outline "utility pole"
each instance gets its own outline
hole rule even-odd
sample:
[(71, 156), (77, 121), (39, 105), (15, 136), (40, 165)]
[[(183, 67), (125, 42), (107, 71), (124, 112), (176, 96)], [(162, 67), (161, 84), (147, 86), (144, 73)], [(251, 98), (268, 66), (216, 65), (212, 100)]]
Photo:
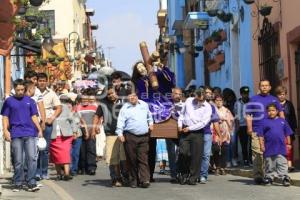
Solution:
[(108, 59), (110, 60), (111, 59), (110, 56), (110, 51), (116, 47), (113, 46), (110, 46), (106, 47), (108, 50)]

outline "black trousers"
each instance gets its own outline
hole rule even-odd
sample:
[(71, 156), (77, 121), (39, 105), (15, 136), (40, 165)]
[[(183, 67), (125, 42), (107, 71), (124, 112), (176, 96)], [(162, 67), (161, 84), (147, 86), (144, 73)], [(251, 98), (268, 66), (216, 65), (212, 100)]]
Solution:
[(216, 143), (212, 145), (212, 151), (213, 157), (212, 155), (212, 160), (218, 170), (220, 168), (225, 168), (226, 166), (227, 155), (226, 155), (228, 151), (229, 147), (229, 145), (224, 143), (220, 146)]
[(87, 172), (96, 170), (97, 166), (96, 161), (96, 140), (90, 139), (86, 140), (82, 140), (80, 151), (79, 170), (84, 170)]
[(247, 126), (240, 126), (237, 132), (241, 145), (243, 158), (244, 161), (248, 161), (251, 160), (250, 153), (251, 152), (250, 147), (251, 149), (250, 144), (250, 138), (248, 134), (247, 133)]
[(152, 180), (153, 176), (155, 170), (156, 162), (156, 150), (157, 142), (156, 138), (151, 138), (150, 136), (149, 143), (149, 149), (148, 160), (150, 173), (150, 177)]
[(125, 138), (125, 151), (129, 166), (129, 170), (131, 178), (131, 182), (136, 185), (139, 183), (150, 181), (149, 170), (148, 162), (149, 140), (149, 136), (148, 134), (143, 136), (137, 136), (128, 132), (124, 134)]
[(201, 164), (201, 159), (203, 154), (204, 144), (204, 136), (202, 132), (203, 131), (200, 131), (196, 132), (184, 133), (180, 134), (179, 148), (178, 165), (178, 171), (181, 175), (186, 176), (190, 175), (190, 180), (194, 181), (198, 178)]

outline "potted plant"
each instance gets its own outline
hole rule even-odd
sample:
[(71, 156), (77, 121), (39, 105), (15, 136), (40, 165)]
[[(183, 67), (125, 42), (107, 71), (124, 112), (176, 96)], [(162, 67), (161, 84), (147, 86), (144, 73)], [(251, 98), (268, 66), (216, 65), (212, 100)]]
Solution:
[(26, 13), (27, 7), (25, 5), (21, 5), (18, 11), (18, 15), (24, 15)]
[(211, 60), (209, 59), (206, 63), (207, 69), (208, 67), (209, 72), (214, 72), (220, 70), (221, 68), (220, 64), (215, 61), (216, 60)]
[(247, 4), (251, 4), (255, 2), (255, 0), (244, 0), (244, 3)]
[(219, 31), (213, 31), (212, 35), (211, 33), (211, 38), (215, 41), (219, 43), (221, 42), (221, 37), (219, 33)]
[(233, 16), (232, 13), (226, 13), (223, 11), (219, 12), (218, 12), (217, 16), (220, 20), (224, 22), (228, 22), (232, 20)]
[(225, 55), (224, 51), (219, 51), (215, 56), (214, 60), (216, 60), (214, 61), (220, 64), (218, 65), (221, 65), (225, 63)]
[(29, 0), (29, 1), (32, 6), (37, 6), (35, 7), (40, 6), (41, 6), (41, 4), (45, 1), (43, 0)]
[(211, 52), (213, 49), (217, 48), (218, 44), (218, 42), (217, 42), (210, 37), (206, 39), (204, 43), (205, 45), (204, 44), (204, 48), (207, 52)]
[(266, 4), (265, 4), (261, 6), (259, 10), (259, 12), (262, 16), (266, 17), (265, 16), (271, 15), (270, 14), (272, 10), (272, 6), (270, 6)]
[(226, 41), (227, 39), (227, 34), (225, 30), (224, 29), (220, 29), (219, 28), (218, 33), (221, 39), (221, 41)]
[(217, 16), (218, 10), (219, 9), (210, 9), (212, 10), (207, 10), (207, 12), (210, 17), (214, 17)]

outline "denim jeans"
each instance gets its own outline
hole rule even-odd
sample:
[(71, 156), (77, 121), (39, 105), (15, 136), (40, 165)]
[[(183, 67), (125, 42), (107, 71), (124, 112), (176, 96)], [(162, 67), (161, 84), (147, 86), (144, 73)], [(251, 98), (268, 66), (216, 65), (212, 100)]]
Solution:
[[(38, 155), (37, 144), (37, 139), (38, 138), (29, 136), (30, 137), (24, 137), (16, 138), (12, 139), (12, 145), (11, 143), (12, 150), (11, 150), (13, 158), (14, 172), (14, 174), (13, 181), (15, 185), (22, 185), (23, 180), (24, 166), (27, 166), (27, 170), (26, 179), (27, 184), (33, 185), (36, 184), (35, 175), (36, 170), (37, 166), (37, 159)], [(24, 160), (24, 156), (25, 154), (25, 158)]]
[(82, 137), (77, 137), (79, 138), (75, 138), (77, 139), (73, 141), (71, 153), (72, 162), (71, 165), (71, 172), (73, 173), (77, 173), (78, 169), (78, 165), (80, 153), (80, 149), (82, 141)]
[(168, 155), (169, 166), (171, 174), (172, 179), (173, 178), (176, 178), (177, 173), (176, 162), (176, 156), (175, 143), (171, 140), (173, 139), (166, 139), (166, 144)]
[(47, 143), (46, 149), (42, 151), (39, 152), (39, 156), (38, 159), (36, 175), (37, 177), (46, 178), (48, 177), (48, 172), (49, 154), (49, 150), (51, 139), (52, 129), (53, 129), (52, 125), (46, 125), (44, 132), (44, 137)]
[(209, 167), (211, 153), (212, 143), (212, 135), (210, 134), (204, 134), (204, 147), (202, 159), (200, 171), (200, 177), (205, 177), (207, 180), (208, 175), (208, 171)]
[(238, 136), (236, 132), (234, 130), (231, 135), (231, 138), (228, 150), (227, 151), (227, 162), (230, 162), (234, 159), (238, 159), (238, 151), (237, 147), (238, 148), (237, 144), (238, 140)]

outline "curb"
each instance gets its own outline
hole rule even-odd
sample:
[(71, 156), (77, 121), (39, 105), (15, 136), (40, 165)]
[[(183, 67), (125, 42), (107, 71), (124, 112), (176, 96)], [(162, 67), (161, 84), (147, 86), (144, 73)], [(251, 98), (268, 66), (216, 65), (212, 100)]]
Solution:
[(42, 183), (46, 185), (59, 196), (61, 200), (73, 200), (75, 199), (60, 186), (53, 181), (47, 180), (42, 180)]
[[(235, 176), (247, 177), (248, 178), (253, 178), (252, 170), (242, 169), (226, 169), (227, 173)], [(300, 187), (300, 180), (298, 179), (294, 179), (292, 174), (293, 173), (289, 174), (291, 179), (291, 184), (294, 186)]]

